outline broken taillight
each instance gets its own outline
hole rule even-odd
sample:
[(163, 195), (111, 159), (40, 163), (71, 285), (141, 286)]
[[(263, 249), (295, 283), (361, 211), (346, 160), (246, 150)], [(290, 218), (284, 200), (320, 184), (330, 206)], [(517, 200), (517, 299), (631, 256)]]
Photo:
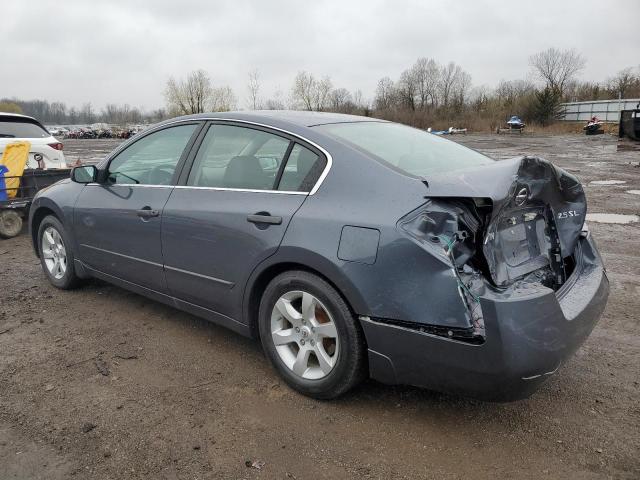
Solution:
[(56, 150), (61, 151), (63, 150), (63, 144), (60, 142), (54, 142), (56, 143), (51, 143), (47, 145)]
[(470, 198), (429, 199), (426, 204), (401, 219), (398, 224), (399, 228), (423, 248), (433, 253), (449, 266), (449, 271), (455, 276), (460, 296), (467, 308), (470, 323), (473, 327), (472, 338), (484, 337), (484, 325), (480, 300), (485, 284), (481, 270), (482, 264), (476, 256), (481, 237), (482, 217), (487, 215), (478, 211), (490, 205), (485, 202), (476, 202)]

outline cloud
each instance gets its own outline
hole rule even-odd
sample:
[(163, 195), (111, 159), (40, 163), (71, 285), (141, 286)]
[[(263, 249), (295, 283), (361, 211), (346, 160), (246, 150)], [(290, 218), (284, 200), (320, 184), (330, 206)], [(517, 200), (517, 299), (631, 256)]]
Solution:
[(259, 69), (264, 96), (279, 90), (288, 93), (294, 75), (304, 69), (319, 76), (330, 75), (335, 86), (362, 90), (365, 96), (372, 96), (378, 79), (387, 75), (394, 79), (420, 56), (431, 57), (442, 63), (455, 61), (471, 74), (475, 85), (495, 85), (500, 79), (525, 78), (529, 72), (527, 56), (550, 46), (578, 49), (589, 60), (582, 78), (599, 81), (627, 66), (637, 66), (639, 50), (635, 41), (636, 19), (640, 17), (640, 1), (622, 0), (605, 9), (600, 0), (543, 1), (531, 2), (488, 1), (458, 2), (335, 0), (315, 2), (290, 0), (244, 1), (89, 1), (3, 0), (3, 27), (0, 32), (0, 97), (39, 98), (64, 101), (73, 106), (91, 101), (98, 108), (107, 103), (125, 103), (150, 109), (163, 105), (162, 91), (169, 76), (179, 77), (199, 67), (208, 71), (217, 85), (231, 85), (243, 104), (249, 70)]

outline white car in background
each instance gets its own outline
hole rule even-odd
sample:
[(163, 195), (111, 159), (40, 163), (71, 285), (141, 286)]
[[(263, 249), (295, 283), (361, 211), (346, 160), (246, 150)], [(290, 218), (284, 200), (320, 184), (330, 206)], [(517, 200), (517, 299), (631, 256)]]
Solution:
[(26, 168), (34, 168), (56, 169), (67, 168), (66, 162), (63, 152), (63, 144), (53, 137), (42, 124), (32, 117), (18, 114), (0, 112), (0, 158), (6, 145), (18, 141), (28, 141), (31, 145), (28, 162)]
[(54, 126), (50, 126), (46, 125), (45, 127), (48, 132), (55, 137), (60, 137), (64, 138), (65, 134), (69, 131), (66, 128), (62, 127)]

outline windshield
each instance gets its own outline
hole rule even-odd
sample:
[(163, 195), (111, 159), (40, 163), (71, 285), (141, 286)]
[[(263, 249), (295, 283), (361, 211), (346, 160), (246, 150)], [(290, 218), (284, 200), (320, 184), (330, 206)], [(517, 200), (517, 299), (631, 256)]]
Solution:
[(421, 130), (395, 123), (379, 122), (354, 122), (319, 125), (314, 127), (332, 136), (341, 141), (345, 141), (350, 144), (410, 175), (421, 177), (436, 173), (471, 167), (493, 162), (491, 159), (475, 151), (451, 141)]

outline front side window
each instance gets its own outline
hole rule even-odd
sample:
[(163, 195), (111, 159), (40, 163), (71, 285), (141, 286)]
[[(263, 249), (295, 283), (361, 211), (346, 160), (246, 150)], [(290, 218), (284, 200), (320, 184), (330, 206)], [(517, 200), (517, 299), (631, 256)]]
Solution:
[(364, 151), (372, 157), (390, 165), (410, 175), (420, 177), (435, 173), (492, 163), (491, 159), (471, 149), (424, 131), (395, 123), (370, 121), (319, 125), (314, 128), (322, 131), (337, 139)]
[(236, 126), (215, 124), (210, 127), (195, 158), (187, 183), (192, 186), (221, 188), (273, 190), (280, 167), (289, 149), (290, 141), (282, 137), (259, 130)]
[(157, 132), (150, 134), (135, 142), (120, 153), (110, 162), (108, 170), (108, 182), (118, 184), (170, 185), (177, 165), (189, 140), (198, 126), (197, 123), (166, 128)]

